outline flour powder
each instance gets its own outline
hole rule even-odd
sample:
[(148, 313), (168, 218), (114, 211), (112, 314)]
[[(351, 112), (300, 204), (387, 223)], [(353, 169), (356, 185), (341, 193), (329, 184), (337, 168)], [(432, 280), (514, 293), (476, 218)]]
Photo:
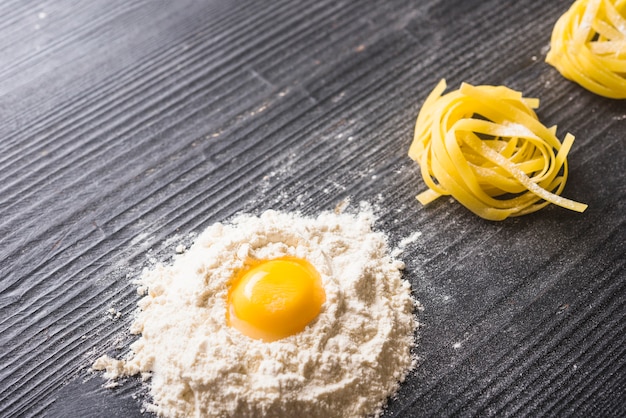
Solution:
[[(411, 297), (409, 283), (400, 278), (403, 263), (390, 257), (384, 234), (372, 231), (373, 214), (364, 209), (358, 215), (325, 213), (313, 218), (287, 213), (268, 211), (258, 217), (243, 214), (226, 224), (218, 223), (206, 228), (190, 249), (179, 255), (171, 266), (158, 265), (142, 275), (140, 292), (148, 292), (139, 302), (139, 311), (130, 331), (142, 335), (132, 346), (127, 359), (116, 360), (106, 356), (99, 358), (92, 367), (97, 370), (106, 370), (105, 376), (112, 379), (125, 375), (143, 374), (144, 378), (150, 377), (150, 390), (154, 402), (148, 408), (163, 417), (347, 417), (380, 416), (387, 398), (393, 394), (415, 363), (411, 354), (417, 322), (414, 315), (415, 302)], [(226, 302), (229, 285), (246, 260), (275, 258), (293, 256), (308, 260), (321, 274), (326, 300), (318, 317), (301, 333), (270, 343), (248, 338), (226, 324)]]

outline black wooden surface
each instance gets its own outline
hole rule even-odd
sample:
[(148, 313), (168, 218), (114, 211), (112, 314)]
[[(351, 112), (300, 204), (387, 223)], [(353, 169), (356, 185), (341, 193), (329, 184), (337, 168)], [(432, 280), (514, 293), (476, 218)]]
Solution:
[[(127, 332), (138, 297), (131, 281), (154, 258), (167, 261), (178, 242), (192, 242), (189, 234), (241, 211), (258, 213), (267, 208), (299, 211), (308, 215), (331, 209), (344, 197), (371, 202), (381, 217), (375, 227), (389, 234), (392, 246), (419, 230), (422, 235), (401, 254), (416, 297), (424, 304), (418, 349), (420, 364), (385, 412), (388, 417), (455, 416), (626, 416), (626, 241), (626, 104), (596, 96), (567, 81), (544, 62), (553, 23), (570, 1), (427, 0), (423, 1), (216, 1), (78, 0), (36, 1), (4, 0), (0, 10), (0, 416), (103, 417), (139, 417), (147, 392), (135, 378), (114, 389), (102, 389), (103, 379), (87, 370), (99, 354), (121, 355), (133, 338)], [(540, 118), (547, 125), (559, 124), (559, 138), (569, 131), (577, 137), (569, 158), (571, 175), (563, 195), (590, 204), (584, 215), (552, 207), (530, 216), (495, 223), (481, 220), (447, 198), (422, 208), (413, 197), (424, 188), (416, 166), (406, 157), (415, 118), (424, 98), (442, 76), (454, 89), (463, 81), (479, 84), (504, 84), (541, 99)], [(121, 319), (111, 319), (105, 311), (112, 307), (122, 312)]]

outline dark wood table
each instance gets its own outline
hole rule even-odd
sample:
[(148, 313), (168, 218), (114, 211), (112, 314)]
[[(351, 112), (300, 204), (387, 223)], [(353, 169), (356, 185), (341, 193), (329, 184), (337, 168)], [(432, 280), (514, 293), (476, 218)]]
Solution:
[[(425, 0), (421, 1), (252, 1), (42, 0), (5, 0), (0, 7), (0, 416), (139, 417), (147, 393), (136, 378), (127, 379), (118, 389), (104, 389), (102, 377), (87, 370), (99, 354), (123, 355), (134, 337), (127, 332), (138, 298), (132, 281), (152, 258), (168, 261), (174, 253), (174, 243), (193, 241), (189, 234), (241, 211), (257, 213), (269, 208), (313, 214), (332, 209), (343, 198), (372, 203), (380, 217), (375, 226), (389, 235), (392, 247), (418, 230), (421, 234), (402, 254), (414, 293), (423, 305), (418, 353), (421, 363), (390, 403), (385, 416), (626, 416), (626, 103), (599, 97), (568, 81), (544, 62), (553, 25), (570, 1)], [(425, 188), (416, 165), (406, 156), (416, 116), (425, 97), (441, 77), (454, 89), (461, 83), (505, 85), (542, 100), (538, 115), (547, 126), (558, 124), (560, 139), (569, 131), (577, 137), (569, 157), (570, 177), (563, 195), (590, 205), (583, 215), (552, 206), (530, 216), (498, 222), (483, 221), (447, 197), (423, 208), (413, 197)], [(117, 320), (106, 313), (112, 307), (123, 314)]]

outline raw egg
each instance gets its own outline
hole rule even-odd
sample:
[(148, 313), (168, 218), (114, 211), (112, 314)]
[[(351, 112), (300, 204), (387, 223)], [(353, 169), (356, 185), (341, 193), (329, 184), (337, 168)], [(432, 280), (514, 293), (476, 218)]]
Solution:
[(241, 271), (235, 279), (229, 290), (226, 317), (228, 325), (238, 330), (246, 336), (267, 342), (274, 341), (299, 333), (312, 321), (317, 317), (326, 298), (319, 273), (307, 260), (291, 257), (285, 257), (269, 260), (255, 261), (250, 267)]

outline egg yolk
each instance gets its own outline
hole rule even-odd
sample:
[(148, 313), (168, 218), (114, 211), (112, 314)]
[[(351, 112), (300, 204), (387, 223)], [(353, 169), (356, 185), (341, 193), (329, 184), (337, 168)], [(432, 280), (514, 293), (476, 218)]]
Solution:
[(277, 259), (259, 261), (241, 272), (235, 279), (229, 291), (226, 317), (228, 325), (238, 330), (246, 336), (268, 342), (278, 340), (301, 332), (311, 321), (317, 317), (325, 300), (325, 292), (322, 286), (320, 273), (307, 261), (299, 258), (286, 257)]

